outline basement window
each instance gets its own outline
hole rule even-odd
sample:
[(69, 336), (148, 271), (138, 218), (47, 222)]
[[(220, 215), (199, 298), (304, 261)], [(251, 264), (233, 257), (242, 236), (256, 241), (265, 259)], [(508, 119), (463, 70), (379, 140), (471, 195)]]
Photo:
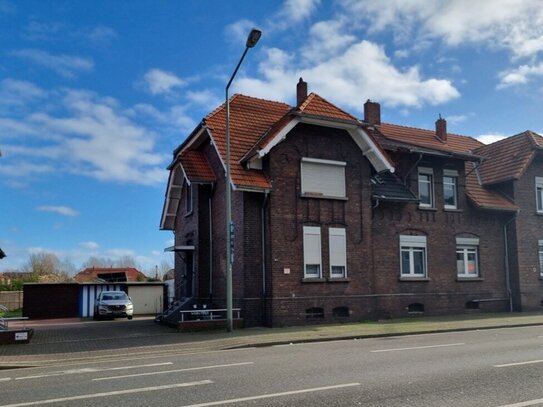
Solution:
[(423, 314), (424, 312), (424, 304), (420, 303), (413, 303), (408, 305), (408, 313), (411, 314)]
[(307, 319), (320, 319), (324, 318), (324, 309), (321, 307), (314, 307), (307, 309), (305, 314)]
[(473, 301), (469, 301), (465, 304), (465, 308), (468, 310), (473, 310), (480, 309), (479, 302)]

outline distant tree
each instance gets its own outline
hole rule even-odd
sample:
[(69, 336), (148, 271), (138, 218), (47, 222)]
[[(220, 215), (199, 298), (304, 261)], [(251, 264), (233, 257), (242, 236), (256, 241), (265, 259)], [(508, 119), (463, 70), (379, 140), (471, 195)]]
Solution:
[(82, 267), (85, 268), (100, 268), (113, 267), (113, 260), (102, 257), (96, 256), (91, 256), (87, 261), (83, 263)]
[(128, 267), (139, 269), (139, 268), (136, 261), (132, 256), (128, 255), (125, 255), (121, 257), (115, 262), (116, 267), (126, 268), (130, 268)]
[(59, 267), (60, 262), (58, 258), (55, 254), (46, 252), (42, 252), (38, 253), (34, 253), (29, 255), (29, 260), (22, 267), (22, 271), (27, 273), (31, 273), (38, 276), (51, 275), (57, 274)]

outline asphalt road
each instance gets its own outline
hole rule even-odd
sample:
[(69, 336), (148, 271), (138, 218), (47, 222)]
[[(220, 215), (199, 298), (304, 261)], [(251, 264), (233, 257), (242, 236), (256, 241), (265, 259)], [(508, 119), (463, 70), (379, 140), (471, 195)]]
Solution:
[(489, 330), (291, 345), (188, 354), (175, 353), (165, 356), (135, 354), (111, 359), (27, 369), (0, 370), (0, 407), (52, 405), (73, 406), (154, 406), (202, 406), (225, 405), (286, 406), (502, 406), (514, 407), (543, 405), (543, 326)]

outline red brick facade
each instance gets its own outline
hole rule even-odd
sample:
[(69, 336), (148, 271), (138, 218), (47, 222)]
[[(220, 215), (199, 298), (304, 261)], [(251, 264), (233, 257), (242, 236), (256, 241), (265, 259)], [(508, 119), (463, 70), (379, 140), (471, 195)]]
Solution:
[[(516, 309), (541, 309), (543, 287), (538, 260), (538, 241), (543, 239), (543, 216), (536, 213), (534, 178), (543, 175), (543, 159), (534, 159), (520, 179), (487, 187), (485, 199), (500, 195), (501, 202), (507, 202), (507, 208), (483, 209), (468, 198), (466, 178), (481, 159), (463, 145), (478, 147), (478, 141), (455, 135), (439, 142), (456, 142), (454, 153), (440, 154), (433, 150), (423, 152), (388, 146), (385, 142), (378, 146), (394, 164), (396, 177), (418, 196), (418, 167), (432, 169), (433, 206), (425, 209), (416, 202), (400, 202), (376, 198), (372, 193), (372, 178), (376, 173), (374, 157), (360, 146), (346, 118), (339, 125), (323, 126), (309, 122), (295, 124), (261, 159), (255, 167), (246, 164), (247, 171), (259, 171), (259, 180), (266, 179), (271, 187), (259, 190), (236, 185), (232, 195), (233, 220), (235, 224), (233, 282), (234, 308), (241, 308), (246, 326), (277, 326), (364, 320), (422, 313), (430, 315), (486, 311), (490, 312), (509, 311), (511, 299)], [(192, 256), (194, 287), (193, 295), (198, 301), (220, 308), (225, 306), (226, 279), (225, 170), (216, 148), (211, 128), (210, 136), (199, 136), (203, 141), (194, 144), (203, 152), (215, 177), (215, 182), (192, 182), (193, 210), (186, 213), (187, 183), (183, 186), (174, 229), (176, 246), (195, 246), (194, 253), (180, 252), (176, 254), (176, 281), (187, 281), (187, 256)], [(345, 198), (337, 199), (302, 195), (301, 161), (307, 158), (345, 163)], [(420, 278), (402, 278), (400, 236), (425, 236), (426, 273)], [(308, 226), (320, 228), (321, 278), (304, 278), (304, 228)], [(329, 235), (331, 227), (345, 230), (346, 278), (331, 278)], [(457, 241), (477, 241), (476, 249), (478, 274), (473, 278), (459, 276), (457, 270)], [(446, 209), (444, 199), (444, 174), (456, 173), (456, 209)], [(267, 134), (267, 142), (273, 139), (273, 131), (280, 132), (286, 120)], [(185, 296), (188, 292), (180, 287), (177, 296)], [(521, 207), (518, 217), (511, 208)], [(237, 153), (241, 158), (246, 151)]]

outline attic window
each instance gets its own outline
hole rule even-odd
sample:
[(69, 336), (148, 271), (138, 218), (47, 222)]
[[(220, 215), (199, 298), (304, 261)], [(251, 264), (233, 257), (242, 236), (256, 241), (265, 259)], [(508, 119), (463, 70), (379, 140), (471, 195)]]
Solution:
[(536, 197), (536, 207), (537, 213), (539, 213), (543, 214), (543, 177), (535, 177)]
[(345, 170), (346, 162), (309, 158), (302, 158), (301, 165), (301, 190), (302, 196), (307, 197), (329, 199), (346, 199), (345, 178)]

